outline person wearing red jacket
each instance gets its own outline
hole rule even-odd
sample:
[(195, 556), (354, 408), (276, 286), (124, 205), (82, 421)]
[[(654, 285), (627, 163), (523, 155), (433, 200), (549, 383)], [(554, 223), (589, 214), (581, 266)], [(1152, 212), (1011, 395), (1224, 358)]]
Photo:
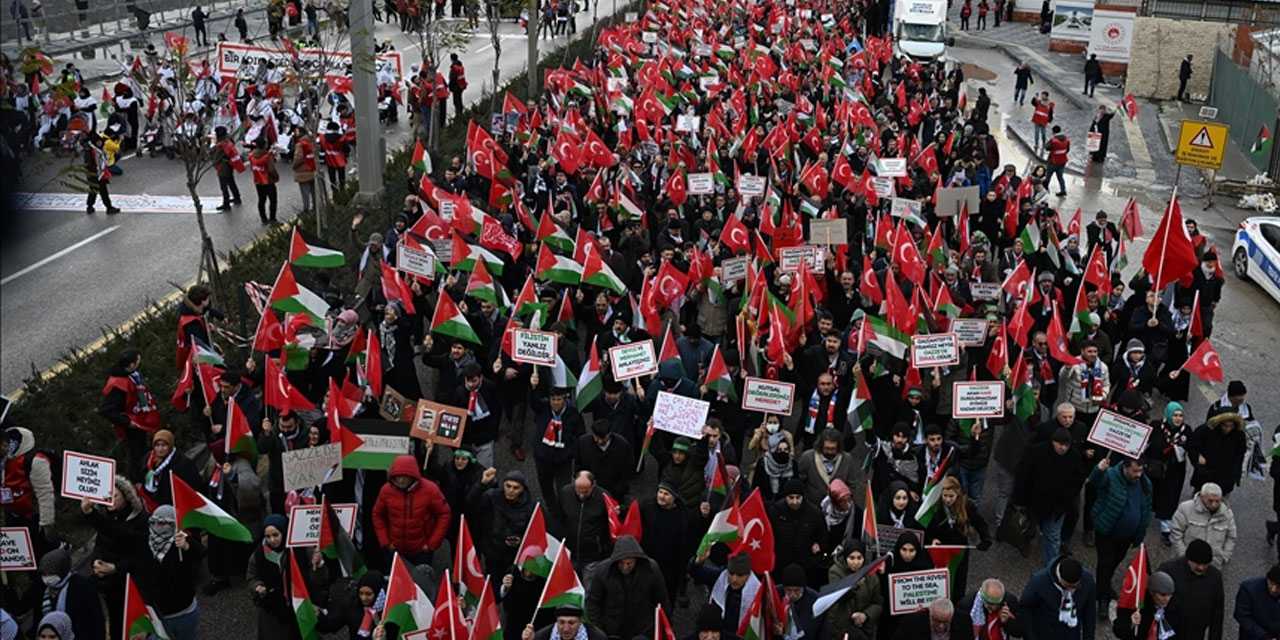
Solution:
[(415, 459), (412, 455), (400, 455), (393, 461), (389, 474), (389, 482), (381, 487), (373, 509), (373, 523), (379, 545), (389, 551), (398, 552), (404, 560), (416, 565), (429, 564), (435, 551), (442, 543), (448, 530), (451, 517), (451, 510), (442, 492), (435, 483), (422, 477)]
[(1046, 178), (1046, 188), (1050, 179), (1056, 174), (1059, 185), (1059, 191), (1055, 195), (1062, 197), (1066, 196), (1064, 177), (1064, 172), (1068, 159), (1068, 154), (1070, 147), (1069, 139), (1061, 132), (1061, 128), (1055, 124), (1052, 130), (1054, 136), (1048, 141), (1049, 161), (1048, 174)]
[(1053, 119), (1054, 103), (1049, 100), (1048, 91), (1041, 93), (1039, 97), (1033, 97), (1031, 102), (1034, 110), (1031, 120), (1034, 128), (1034, 151), (1038, 153), (1042, 149), (1044, 149), (1048, 139), (1047, 128)]
[(348, 140), (342, 133), (339, 126), (336, 122), (329, 122), (326, 132), (320, 140), (320, 146), (328, 173), (329, 181), (335, 196), (345, 188), (346, 168), (347, 158), (350, 148)]

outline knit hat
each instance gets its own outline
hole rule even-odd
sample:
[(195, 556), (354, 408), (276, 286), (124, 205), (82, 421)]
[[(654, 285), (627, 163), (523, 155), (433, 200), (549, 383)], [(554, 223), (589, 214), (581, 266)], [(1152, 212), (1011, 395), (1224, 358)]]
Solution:
[(1233, 380), (1228, 383), (1227, 392), (1227, 396), (1239, 396), (1246, 395), (1247, 390), (1243, 382), (1238, 380)]
[(1158, 571), (1150, 576), (1148, 583), (1148, 588), (1150, 592), (1161, 594), (1173, 594), (1175, 591), (1175, 585), (1173, 580), (1170, 575), (1162, 571)]
[(730, 574), (739, 575), (745, 575), (751, 573), (751, 558), (747, 553), (741, 552), (729, 558), (726, 568)]
[(679, 496), (680, 495), (676, 487), (670, 482), (665, 480), (658, 483), (658, 490), (664, 490), (671, 494), (675, 496)]
[(1212, 562), (1213, 558), (1213, 554), (1211, 546), (1205, 541), (1201, 539), (1194, 539), (1187, 545), (1187, 549), (1185, 555), (1186, 560), (1202, 564), (1208, 564)]
[(691, 442), (689, 438), (684, 436), (681, 436), (676, 438), (672, 446), (672, 450), (675, 451), (689, 452), (691, 449)]
[(780, 575), (781, 581), (781, 585), (785, 587), (805, 587), (807, 584), (807, 579), (805, 571), (799, 564), (791, 563), (785, 567)]
[(170, 431), (165, 429), (161, 429), (154, 432), (152, 436), (152, 443), (159, 441), (163, 441), (168, 443), (172, 448), (175, 444), (175, 439), (174, 434)]
[(1266, 576), (1268, 580), (1275, 583), (1280, 584), (1280, 564), (1274, 566), (1267, 572)]
[(786, 496), (797, 495), (804, 495), (805, 491), (803, 483), (799, 479), (793, 478), (784, 483), (782, 489), (782, 495)]
[(697, 616), (696, 623), (696, 631), (722, 631), (723, 623), (723, 617), (719, 608), (715, 603), (708, 603), (703, 605)]
[(1069, 430), (1063, 427), (1057, 427), (1052, 434), (1052, 441), (1056, 443), (1067, 444), (1072, 444), (1072, 437)]
[(69, 553), (65, 549), (57, 548), (45, 554), (38, 562), (38, 569), (40, 573), (65, 577), (71, 570), (72, 561)]

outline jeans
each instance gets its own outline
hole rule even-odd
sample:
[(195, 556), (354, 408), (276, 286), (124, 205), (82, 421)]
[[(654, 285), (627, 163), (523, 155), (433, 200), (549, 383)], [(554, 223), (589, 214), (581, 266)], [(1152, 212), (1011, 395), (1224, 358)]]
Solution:
[(301, 195), (303, 211), (308, 212), (313, 211), (315, 206), (315, 183), (313, 179), (312, 181), (302, 182), (298, 183)]
[(1085, 85), (1085, 91), (1091, 98), (1094, 94), (1095, 87), (1098, 83), (1096, 78), (1086, 78)]
[(318, 28), (318, 24), (316, 20), (308, 19), (307, 21), (306, 30), (309, 35), (313, 38), (318, 37), (319, 30)]
[(1025, 99), (1027, 91), (1027, 87), (1016, 87), (1015, 90), (1014, 101), (1018, 102), (1020, 106), (1025, 104)]
[(1048, 184), (1048, 180), (1056, 175), (1058, 181), (1060, 193), (1065, 193), (1066, 189), (1065, 188), (1064, 173), (1065, 165), (1060, 165), (1050, 164), (1048, 167), (1048, 172), (1046, 180), (1046, 185)]
[(1028, 533), (1033, 538), (1037, 529), (1042, 535), (1042, 549), (1044, 566), (1048, 567), (1058, 557), (1061, 545), (1062, 535), (1062, 529), (1065, 513), (1055, 515), (1033, 511), (1028, 511), (1028, 518), (1031, 525)]
[(994, 471), (995, 489), (994, 503), (996, 528), (998, 529), (1005, 513), (1008, 504), (1011, 499), (1015, 482), (1015, 473), (997, 462), (993, 462), (991, 469)]
[(1044, 148), (1048, 140), (1048, 134), (1046, 125), (1033, 124), (1034, 136), (1034, 148), (1038, 150), (1039, 149)]
[(197, 630), (199, 618), (198, 604), (193, 604), (193, 608), (190, 612), (176, 616), (164, 618), (163, 623), (169, 633), (170, 640), (197, 640)]
[(962, 467), (959, 468), (959, 478), (964, 494), (972, 504), (976, 507), (980, 504), (988, 468), (985, 466), (972, 470)]
[(428, 104), (420, 106), (421, 121), (424, 135), (430, 131), (431, 125), (431, 116), (432, 106)]

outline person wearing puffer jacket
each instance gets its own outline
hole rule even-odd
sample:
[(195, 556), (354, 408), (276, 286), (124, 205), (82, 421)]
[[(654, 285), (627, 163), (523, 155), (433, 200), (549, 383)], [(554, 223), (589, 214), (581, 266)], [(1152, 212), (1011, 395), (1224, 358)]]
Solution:
[(1237, 532), (1236, 522), (1231, 507), (1224, 502), (1221, 487), (1211, 482), (1203, 485), (1198, 493), (1190, 499), (1181, 503), (1174, 514), (1170, 538), (1176, 554), (1184, 555), (1188, 544), (1191, 540), (1200, 539), (1208, 543), (1213, 550), (1213, 563), (1222, 570), (1231, 558), (1236, 544)]
[(112, 640), (122, 640), (123, 608), (125, 589), (125, 576), (132, 570), (134, 549), (138, 541), (146, 537), (148, 529), (148, 516), (132, 482), (123, 475), (117, 474), (114, 478), (113, 502), (105, 510), (95, 509), (95, 504), (87, 499), (81, 500), (81, 510), (86, 520), (97, 533), (92, 554), (91, 570), (98, 590), (106, 603)]
[(435, 551), (443, 541), (451, 520), (451, 510), (440, 489), (435, 483), (422, 477), (414, 457), (410, 455), (400, 455), (393, 461), (389, 474), (389, 482), (381, 487), (373, 511), (373, 522), (378, 542), (383, 547), (399, 553), (404, 560), (416, 565), (429, 564)]
[(1195, 491), (1199, 491), (1205, 482), (1214, 482), (1220, 486), (1226, 498), (1239, 483), (1244, 459), (1247, 449), (1247, 438), (1244, 432), (1244, 420), (1240, 413), (1224, 412), (1213, 416), (1205, 423), (1195, 429), (1186, 445), (1187, 457), (1192, 465), (1190, 484)]

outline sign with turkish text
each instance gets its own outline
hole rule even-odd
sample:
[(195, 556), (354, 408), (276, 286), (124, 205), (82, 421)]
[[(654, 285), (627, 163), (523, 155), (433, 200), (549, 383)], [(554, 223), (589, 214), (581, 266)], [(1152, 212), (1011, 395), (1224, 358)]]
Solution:
[(318, 446), (302, 448), (284, 452), (281, 456), (284, 490), (289, 491), (305, 489), (337, 481), (342, 479), (342, 445), (338, 443), (330, 443)]
[(655, 428), (680, 435), (687, 436), (695, 440), (701, 439), (709, 408), (709, 402), (665, 391), (660, 391), (654, 407), (653, 416)]
[(795, 389), (795, 384), (753, 377), (747, 377), (745, 381), (742, 408), (748, 410), (783, 415), (791, 415)]
[(609, 349), (609, 358), (615, 380), (621, 381), (652, 374), (657, 372), (657, 365), (654, 347), (652, 339), (613, 347)]
[(894, 179), (888, 177), (878, 176), (873, 178), (874, 190), (878, 198), (890, 198), (894, 196)]
[(920, 202), (916, 200), (907, 198), (898, 198), (896, 197), (892, 199), (890, 213), (892, 217), (920, 217), (922, 214), (922, 206)]
[(436, 257), (429, 252), (406, 244), (400, 244), (397, 248), (397, 267), (401, 270), (425, 278), (434, 278), (436, 266)]
[[(323, 509), (323, 505), (296, 505), (291, 508), (288, 529), (286, 533), (286, 547), (298, 547), (317, 546), (320, 541), (320, 537)], [(357, 512), (357, 505), (353, 503), (330, 504), (341, 525), (350, 537), (354, 535), (355, 516)]]
[(778, 269), (783, 272), (797, 272), (801, 269), (807, 267), (811, 267), (815, 259), (815, 254), (814, 247), (808, 246), (800, 246), (798, 247), (784, 247), (779, 249), (778, 254), (779, 258)]
[(907, 176), (907, 160), (904, 158), (880, 158), (878, 161), (879, 176), (894, 178), (901, 177)]
[(681, 115), (677, 117), (676, 126), (676, 131), (681, 132), (690, 132), (697, 131), (699, 127), (700, 116), (692, 115)]
[(957, 419), (966, 418), (998, 418), (1003, 417), (1005, 400), (1005, 385), (1004, 381), (986, 382), (978, 382), (958, 381), (953, 383), (952, 416)]
[(1104, 61), (1126, 63), (1130, 61), (1134, 28), (1135, 11), (1121, 11), (1099, 8), (1094, 11), (1089, 37), (1087, 53), (1096, 55), (1099, 61)]
[(1105, 409), (1101, 409), (1087, 437), (1087, 441), (1121, 453), (1131, 458), (1137, 458), (1144, 452), (1152, 430), (1151, 426)]
[[(219, 42), (216, 48), (216, 69), (219, 75), (229, 77), (238, 75), (242, 69), (246, 71), (255, 70), (260, 66), (264, 68), (267, 62), (274, 62), (277, 68), (292, 70), (294, 66), (292, 54), (284, 49), (272, 48), (229, 42)], [(317, 74), (322, 70), (325, 77), (351, 77), (353, 69), (351, 52), (305, 48), (297, 50), (297, 63), (304, 75)], [(398, 79), (404, 77), (402, 55), (399, 51), (389, 51), (375, 56), (379, 65), (386, 64)]]
[(555, 366), (557, 358), (558, 337), (555, 333), (522, 329), (513, 329), (512, 359), (517, 362)]
[(467, 421), (467, 411), (463, 408), (447, 405), (423, 399), (419, 399), (415, 416), (409, 435), (412, 437), (452, 447), (459, 446)]
[(708, 172), (702, 172), (700, 173), (691, 173), (687, 175), (688, 187), (688, 193), (694, 195), (704, 195), (712, 193), (714, 187), (712, 174)]
[(971, 294), (975, 300), (992, 301), (997, 300), (1001, 289), (1001, 283), (987, 283), (970, 283), (970, 290)]
[(956, 365), (959, 361), (959, 341), (957, 335), (953, 333), (932, 334), (918, 335), (913, 338), (912, 349), (912, 358), (913, 366), (917, 368), (925, 368)]
[(952, 332), (956, 334), (962, 346), (981, 346), (985, 344), (988, 325), (988, 321), (984, 319), (958, 318), (951, 321), (950, 328)]
[(749, 257), (745, 257), (733, 258), (724, 260), (721, 264), (721, 281), (728, 283), (743, 280), (748, 276)]
[(762, 196), (765, 192), (767, 181), (764, 177), (747, 174), (741, 174), (738, 180), (738, 190), (741, 195), (746, 196)]
[(946, 568), (893, 574), (889, 576), (889, 599), (891, 615), (901, 615), (927, 608), (936, 598), (949, 599), (949, 573)]
[(87, 500), (96, 503), (110, 505), (113, 501), (115, 469), (115, 460), (107, 458), (68, 451), (63, 451), (61, 495), (68, 498)]

